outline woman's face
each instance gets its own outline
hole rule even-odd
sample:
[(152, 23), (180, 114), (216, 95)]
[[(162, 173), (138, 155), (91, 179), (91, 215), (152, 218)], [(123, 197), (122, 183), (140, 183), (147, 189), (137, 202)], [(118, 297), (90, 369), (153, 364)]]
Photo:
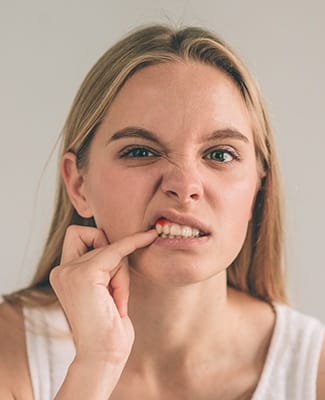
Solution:
[(199, 239), (159, 239), (148, 247), (137, 251), (129, 258), (131, 270), (162, 285), (179, 286), (204, 280), (226, 269), (237, 256), (244, 242), (259, 182), (251, 122), (247, 109), (238, 88), (225, 73), (213, 67), (194, 62), (160, 64), (144, 68), (133, 75), (120, 90), (91, 143), (88, 168), (84, 176), (84, 189), (87, 200), (98, 227), (103, 229), (111, 243), (130, 234), (150, 229), (160, 217), (165, 217), (168, 221), (201, 228), (207, 235)]

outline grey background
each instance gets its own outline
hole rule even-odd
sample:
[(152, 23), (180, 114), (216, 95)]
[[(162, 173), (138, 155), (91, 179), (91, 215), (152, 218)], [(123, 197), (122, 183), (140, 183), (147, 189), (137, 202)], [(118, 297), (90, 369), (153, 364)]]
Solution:
[(86, 73), (103, 52), (129, 30), (143, 23), (156, 22), (172, 22), (205, 26), (220, 34), (237, 52), (248, 66), (260, 84), (269, 112), (277, 143), (286, 201), (289, 279), (289, 293), (292, 306), (325, 321), (324, 266), (323, 255), (325, 215), (325, 194), (323, 174), (325, 170), (324, 108), (325, 102), (325, 27), (324, 20), (325, 8), (322, 1), (236, 1), (232, 0), (168, 1), (139, 0), (135, 1), (86, 1), (58, 0), (54, 2), (37, 0), (22, 1), (12, 0), (0, 0), (0, 106), (1, 128), (0, 167), (1, 191), (1, 248), (0, 293), (5, 293), (18, 288), (27, 283), (33, 274), (49, 226), (53, 204), (57, 156), (55, 144), (76, 91)]

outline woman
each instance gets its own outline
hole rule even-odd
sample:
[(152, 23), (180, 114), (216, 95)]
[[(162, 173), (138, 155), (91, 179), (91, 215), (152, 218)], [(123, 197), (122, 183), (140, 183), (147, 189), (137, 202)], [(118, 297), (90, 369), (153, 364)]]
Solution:
[[(277, 164), (271, 132), (259, 92), (248, 72), (231, 50), (216, 35), (199, 28), (174, 29), (157, 25), (137, 29), (107, 51), (88, 74), (77, 95), (63, 131), (60, 165), (61, 169), (55, 211), (47, 242), (35, 276), (29, 288), (4, 297), (6, 301), (1, 307), (1, 355), (0, 398), (22, 399), (230, 399), (325, 399), (325, 366), (324, 327), (318, 320), (291, 309), (287, 304), (282, 264), (282, 225)], [(62, 330), (71, 336), (61, 336)]]

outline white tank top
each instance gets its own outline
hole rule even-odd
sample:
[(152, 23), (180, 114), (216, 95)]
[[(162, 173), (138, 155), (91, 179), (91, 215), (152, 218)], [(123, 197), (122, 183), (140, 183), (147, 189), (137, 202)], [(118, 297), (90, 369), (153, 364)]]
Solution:
[[(276, 320), (273, 334), (262, 374), (253, 396), (251, 400), (316, 400), (316, 383), (318, 366), (322, 344), (325, 332), (325, 326), (315, 318), (301, 313), (283, 304), (273, 303), (276, 314)], [(69, 328), (62, 311), (58, 308), (50, 310), (33, 309), (24, 307), (24, 311), (26, 337), (27, 355), (35, 400), (53, 400), (63, 381), (75, 354), (75, 349), (71, 336), (66, 337), (54, 336), (50, 334), (53, 330), (57, 333), (62, 332), (69, 336)], [(40, 327), (46, 335), (35, 333)]]

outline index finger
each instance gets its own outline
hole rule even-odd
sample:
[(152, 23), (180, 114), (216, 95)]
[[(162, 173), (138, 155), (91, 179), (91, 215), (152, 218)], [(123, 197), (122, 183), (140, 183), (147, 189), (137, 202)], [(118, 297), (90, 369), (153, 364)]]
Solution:
[(123, 258), (132, 253), (136, 250), (147, 246), (153, 242), (157, 238), (158, 234), (153, 228), (152, 230), (145, 232), (136, 233), (114, 242), (103, 249), (97, 256), (99, 262), (103, 261), (107, 261), (108, 254), (114, 265), (117, 265)]

